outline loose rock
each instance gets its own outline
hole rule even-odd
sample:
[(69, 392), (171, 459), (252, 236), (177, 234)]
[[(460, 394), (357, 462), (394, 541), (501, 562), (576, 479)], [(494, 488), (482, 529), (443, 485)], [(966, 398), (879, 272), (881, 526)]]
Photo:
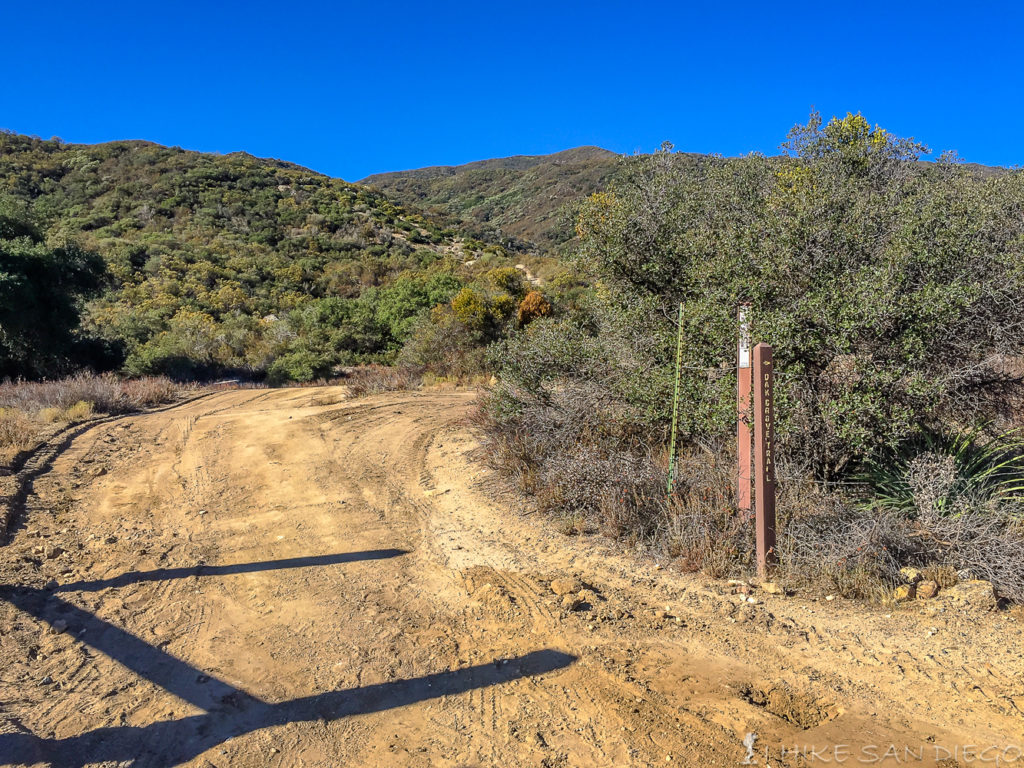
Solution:
[(906, 584), (915, 584), (923, 579), (923, 575), (919, 569), (911, 567), (905, 567), (900, 569), (900, 575)]
[(945, 602), (951, 603), (958, 607), (981, 611), (995, 610), (998, 606), (998, 599), (991, 583), (983, 580), (971, 580), (948, 588), (942, 591), (942, 596)]
[(770, 594), (783, 594), (784, 590), (780, 586), (773, 582), (761, 582), (760, 588), (764, 591)]
[(935, 597), (939, 591), (939, 585), (934, 580), (925, 580), (917, 584), (916, 594), (918, 599), (930, 599)]
[(564, 610), (571, 612), (579, 610), (583, 606), (583, 601), (576, 595), (567, 594), (562, 597), (561, 606)]
[(551, 582), (551, 590), (557, 595), (565, 595), (580, 591), (582, 586), (576, 579), (568, 578), (557, 578)]
[(896, 602), (905, 602), (914, 598), (916, 594), (916, 587), (912, 584), (905, 584), (896, 588), (893, 593), (893, 597)]

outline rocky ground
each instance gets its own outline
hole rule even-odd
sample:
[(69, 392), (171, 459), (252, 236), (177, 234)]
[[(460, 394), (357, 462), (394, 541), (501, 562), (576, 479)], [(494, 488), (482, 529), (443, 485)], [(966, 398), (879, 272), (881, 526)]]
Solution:
[(757, 765), (871, 764), (900, 765), (1010, 764), (1024, 746), (1024, 669), (1021, 612), (994, 607), (985, 585), (966, 585), (923, 599), (930, 587), (910, 573), (904, 601), (890, 609), (788, 593), (784, 585), (713, 582), (622, 553), (601, 537), (563, 535), (494, 492), (493, 477), (473, 459), (475, 441), (465, 424), (473, 393), (393, 393), (350, 402), (340, 388), (221, 392), (158, 412), (102, 421), (43, 448), (19, 474), (14, 524), (0, 557), (0, 765), (264, 766), (408, 765), (417, 766), (556, 766), (737, 765), (752, 753)]

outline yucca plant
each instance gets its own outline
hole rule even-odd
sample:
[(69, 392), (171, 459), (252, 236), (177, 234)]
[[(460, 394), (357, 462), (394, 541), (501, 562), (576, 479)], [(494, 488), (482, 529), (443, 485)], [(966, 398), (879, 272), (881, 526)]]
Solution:
[(900, 511), (910, 516), (955, 516), (965, 503), (995, 508), (1004, 502), (1024, 500), (1024, 438), (1018, 429), (988, 438), (980, 427), (967, 431), (928, 432), (902, 446), (866, 463), (858, 478), (869, 490), (863, 501), (864, 506)]

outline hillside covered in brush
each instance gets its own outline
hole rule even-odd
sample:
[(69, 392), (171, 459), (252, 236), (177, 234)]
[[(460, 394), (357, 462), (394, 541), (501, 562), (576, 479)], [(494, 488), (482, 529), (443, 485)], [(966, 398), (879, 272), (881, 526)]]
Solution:
[(439, 166), (399, 172), (371, 175), (360, 182), (378, 188), (395, 200), (425, 208), (479, 237), (521, 250), (553, 251), (573, 236), (572, 204), (585, 196), (606, 188), (620, 166), (621, 156), (599, 147), (585, 146), (543, 156), (518, 156), (480, 161), (458, 166)]
[[(457, 232), (393, 203), (380, 191), (335, 179), (292, 164), (243, 154), (213, 155), (133, 141), (84, 146), (0, 132), (0, 200), (12, 224), (4, 253), (14, 254), (69, 244), (100, 255), (104, 268), (82, 313), (79, 340), (89, 338), (92, 367), (122, 367), (129, 373), (168, 373), (183, 376), (229, 372), (267, 372), (279, 379), (306, 379), (327, 373), (334, 365), (389, 358), (399, 348), (418, 316), (455, 295), (474, 276), (505, 264), (503, 249), (459, 237)], [(47, 365), (22, 365), (25, 376), (60, 373), (57, 356), (49, 355)]]
[[(564, 258), (576, 249), (574, 226), (578, 215), (580, 201), (591, 194), (615, 188), (628, 174), (628, 168), (637, 159), (592, 146), (583, 146), (548, 155), (496, 158), (455, 166), (439, 166), (370, 175), (361, 181), (382, 191), (396, 202), (423, 209), (439, 220), (484, 240), (501, 243), (506, 249)], [(1007, 169), (964, 163), (960, 167), (982, 179), (1003, 174)], [(692, 169), (708, 156), (678, 151), (674, 156), (679, 166)], [(920, 161), (923, 170), (932, 164)]]

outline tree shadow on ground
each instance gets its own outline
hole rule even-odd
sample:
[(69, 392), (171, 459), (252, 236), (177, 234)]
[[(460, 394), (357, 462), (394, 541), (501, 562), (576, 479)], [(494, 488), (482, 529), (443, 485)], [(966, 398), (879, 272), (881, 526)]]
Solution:
[(81, 735), (62, 739), (42, 738), (30, 733), (0, 734), (0, 756), (6, 764), (31, 765), (40, 762), (49, 763), (56, 768), (71, 768), (104, 761), (125, 762), (149, 768), (168, 768), (188, 760), (232, 738), (265, 728), (303, 721), (331, 721), (350, 716), (378, 712), (541, 674), (567, 667), (577, 659), (573, 655), (546, 649), (511, 658), (452, 671), (346, 690), (334, 691), (275, 704), (263, 702), (242, 693), (225, 695), (216, 710), (176, 720), (158, 722), (145, 726), (119, 726), (100, 728)]
[(60, 585), (54, 589), (58, 592), (77, 592), (96, 591), (113, 587), (120, 587), (142, 582), (171, 580), (193, 576), (212, 576), (238, 574), (272, 570), (322, 566), (369, 560), (385, 559), (408, 554), (407, 550), (395, 549), (383, 549), (359, 552), (291, 558), (250, 563), (214, 566), (203, 564), (189, 567), (171, 568), (137, 572), (128, 572), (109, 579), (76, 582)]
[[(51, 626), (60, 620), (77, 640), (104, 654), (140, 676), (198, 708), (205, 713), (141, 726), (121, 725), (99, 728), (81, 735), (63, 738), (41, 737), (27, 730), (0, 734), (0, 763), (17, 765), (49, 763), (56, 768), (70, 768), (92, 763), (115, 762), (163, 768), (182, 763), (229, 739), (261, 729), (296, 722), (316, 720), (330, 721), (354, 715), (377, 712), (546, 673), (569, 666), (577, 657), (549, 649), (461, 669), (346, 690), (334, 691), (277, 703), (266, 702), (204, 672), (186, 662), (44, 589), (0, 586), (0, 598)], [(374, 550), (370, 551), (224, 566), (207, 566), (124, 574), (113, 579), (65, 585), (61, 590), (91, 591), (160, 579), (200, 575), (221, 575), (285, 568), (319, 566), (404, 555), (403, 550)]]

